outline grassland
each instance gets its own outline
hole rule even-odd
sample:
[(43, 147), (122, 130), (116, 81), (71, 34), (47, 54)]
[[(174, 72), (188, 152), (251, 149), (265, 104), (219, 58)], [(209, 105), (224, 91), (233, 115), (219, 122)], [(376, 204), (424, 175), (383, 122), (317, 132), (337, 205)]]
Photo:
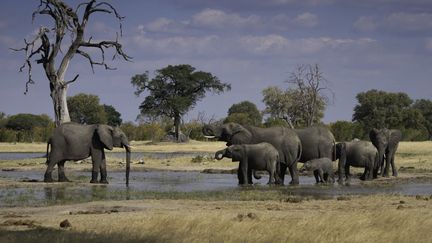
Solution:
[[(432, 195), (422, 196), (384, 195), (345, 196), (329, 199), (296, 198), (279, 190), (252, 190), (243, 190), (239, 193), (220, 192), (208, 193), (177, 193), (148, 195), (147, 199), (120, 201), (116, 200), (49, 206), (0, 208), (0, 242), (169, 242), (432, 242)], [(428, 177), (429, 184), (432, 171), (432, 142), (401, 142), (396, 157), (396, 163), (400, 171), (400, 178), (405, 179), (418, 176)], [(132, 156), (133, 161), (132, 170), (149, 169), (184, 170), (202, 170), (208, 168), (232, 169), (238, 165), (229, 160), (215, 161), (209, 158), (196, 159), (196, 156), (160, 159), (144, 156), (145, 164), (137, 164), (141, 158)], [(225, 147), (224, 143), (214, 142), (193, 142), (189, 144), (174, 144), (170, 143), (152, 144), (136, 141), (133, 145), (135, 151), (172, 152), (200, 152), (210, 154), (219, 149)], [(45, 158), (26, 160), (0, 161), (0, 168), (14, 168), (19, 170), (44, 169)], [(0, 151), (44, 152), (46, 144), (0, 144)], [(124, 170), (124, 160), (108, 155), (108, 170)], [(67, 169), (77, 170), (90, 169), (91, 165), (87, 162), (79, 163), (67, 162)], [(59, 227), (60, 222), (66, 219), (70, 222), (71, 227), (64, 229)], [(399, 179), (379, 179), (377, 183), (393, 182), (397, 183)], [(8, 186), (21, 187), (19, 183), (2, 181)], [(54, 182), (53, 187), (59, 184)]]

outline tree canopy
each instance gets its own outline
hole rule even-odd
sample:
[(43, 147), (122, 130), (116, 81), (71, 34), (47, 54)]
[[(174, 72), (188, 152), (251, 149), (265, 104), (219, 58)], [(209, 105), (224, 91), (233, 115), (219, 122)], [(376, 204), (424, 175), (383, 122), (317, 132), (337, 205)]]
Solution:
[(155, 72), (155, 77), (149, 80), (149, 71), (133, 76), (131, 80), (132, 85), (136, 88), (135, 94), (138, 96), (147, 90), (149, 93), (139, 107), (142, 115), (153, 116), (167, 116), (174, 119), (175, 133), (178, 140), (179, 134), (179, 126), (181, 121), (181, 117), (196, 105), (196, 103), (205, 97), (206, 92), (210, 92), (221, 93), (231, 88), (230, 84), (223, 83), (215, 76), (208, 72), (196, 71), (194, 67), (186, 64), (180, 65), (170, 65)]
[(38, 115), (24, 113), (20, 113), (20, 114), (13, 115), (8, 117), (6, 127), (10, 129), (17, 130), (22, 130), (29, 131), (36, 127), (47, 127), (52, 122), (51, 118), (47, 115), (46, 114)]
[(103, 107), (106, 114), (107, 122), (108, 125), (113, 126), (120, 126), (122, 123), (121, 115), (113, 106), (104, 104)]
[(70, 112), (70, 116), (72, 121), (82, 124), (101, 124), (99, 123), (106, 124), (107, 122), (107, 116), (105, 112), (104, 107), (100, 104), (99, 97), (95, 95), (81, 93), (74, 96), (69, 97), (67, 99)]
[(354, 109), (353, 120), (362, 124), (367, 131), (373, 128), (416, 128), (419, 124), (422, 115), (411, 108), (413, 102), (411, 98), (405, 93), (400, 92), (396, 93), (381, 91), (373, 89), (366, 92), (359, 93), (356, 97), (358, 102)]
[(228, 112), (228, 116), (225, 120), (224, 122), (235, 122), (244, 125), (252, 125), (257, 126), (261, 124), (262, 122), (262, 116), (260, 112), (255, 104), (249, 101), (242, 101), (242, 102), (235, 104), (234, 104), (229, 108)]
[(324, 110), (331, 99), (327, 93), (333, 94), (331, 90), (326, 86), (327, 81), (323, 76), (318, 65), (299, 65), (291, 74), (287, 82), (291, 85), (285, 90), (275, 86), (268, 87), (262, 91), (263, 101), (266, 107), (263, 113), (270, 115), (272, 123), (277, 119), (283, 119), (291, 128), (298, 127), (305, 127), (320, 123), (324, 115)]
[(420, 100), (416, 100), (414, 104), (413, 103), (413, 108), (419, 111), (422, 115), (423, 119), (420, 121), (423, 126), (428, 132), (429, 141), (430, 140), (432, 140), (432, 100), (421, 99)]

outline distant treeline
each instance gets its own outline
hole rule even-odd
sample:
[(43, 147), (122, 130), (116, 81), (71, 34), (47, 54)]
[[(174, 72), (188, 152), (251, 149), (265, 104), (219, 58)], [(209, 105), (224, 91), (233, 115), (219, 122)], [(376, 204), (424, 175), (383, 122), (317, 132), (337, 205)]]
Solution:
[[(354, 109), (352, 121), (338, 121), (328, 124), (323, 124), (319, 115), (314, 124), (328, 126), (334, 134), (337, 141), (348, 141), (356, 138), (368, 140), (368, 133), (373, 128), (394, 128), (402, 130), (404, 141), (420, 141), (432, 139), (432, 101), (427, 99), (412, 100), (406, 93), (394, 93), (375, 90), (360, 93), (356, 96), (358, 103)], [(121, 127), (130, 140), (151, 140), (156, 142), (161, 141), (173, 135), (173, 128), (174, 124), (172, 118), (166, 117), (151, 117), (141, 116), (137, 123), (129, 122), (122, 123), (121, 114), (110, 105), (99, 105), (99, 98), (94, 95), (79, 94), (68, 99), (69, 107), (72, 121), (85, 124), (101, 123)], [(296, 123), (296, 129), (305, 126), (302, 110), (298, 109), (296, 113), (290, 114), (289, 119), (281, 112), (272, 111), (272, 107), (278, 107), (279, 99), (267, 99), (265, 112), (258, 110), (255, 104), (245, 101), (232, 105), (227, 112), (227, 117), (219, 120), (207, 119), (203, 113), (193, 120), (181, 124), (181, 130), (184, 135), (195, 140), (204, 140), (201, 130), (204, 124), (215, 122), (219, 123), (236, 122), (245, 125), (251, 125), (264, 127), (279, 126), (289, 126)], [(48, 115), (20, 114), (8, 116), (0, 111), (0, 142), (46, 142), (54, 128), (54, 123)]]

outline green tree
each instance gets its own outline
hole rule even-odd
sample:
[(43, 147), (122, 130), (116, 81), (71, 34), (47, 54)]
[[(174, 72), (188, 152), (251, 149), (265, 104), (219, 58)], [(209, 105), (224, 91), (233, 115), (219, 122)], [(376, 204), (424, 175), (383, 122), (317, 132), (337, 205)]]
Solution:
[(225, 120), (224, 122), (235, 122), (239, 123), (243, 125), (252, 125), (257, 126), (261, 125), (262, 121), (262, 116), (260, 112), (255, 104), (249, 101), (242, 101), (242, 102), (235, 104), (234, 104), (229, 108), (228, 112), (228, 116)]
[(107, 124), (107, 117), (103, 106), (99, 102), (99, 97), (95, 95), (81, 93), (74, 96), (68, 97), (67, 101), (68, 103), (71, 120), (78, 123), (83, 124)]
[(423, 99), (419, 99), (421, 100), (416, 100), (414, 104), (413, 103), (413, 108), (417, 110), (421, 113), (423, 118), (421, 121), (421, 123), (428, 133), (428, 139), (432, 141), (432, 102), (431, 100)]
[(185, 64), (173, 66), (171, 65), (156, 71), (156, 76), (150, 80), (148, 72), (136, 75), (132, 77), (131, 82), (136, 89), (135, 94), (138, 96), (147, 90), (149, 93), (139, 107), (142, 115), (151, 116), (168, 116), (174, 120), (176, 138), (179, 139), (179, 128), (182, 116), (195, 106), (196, 103), (205, 97), (206, 92), (210, 91), (217, 93), (221, 93), (232, 88), (229, 84), (223, 83), (215, 76), (210, 73), (201, 71), (196, 71), (194, 67)]
[(6, 126), (7, 122), (8, 118), (7, 120), (7, 116), (4, 112), (0, 112), (0, 128), (2, 128)]
[(342, 142), (343, 141), (350, 141), (355, 138), (364, 139), (364, 133), (360, 124), (354, 122), (346, 121), (337, 121), (335, 122), (330, 124), (330, 128), (335, 137), (336, 141)]
[[(49, 134), (52, 130), (52, 126), (53, 122), (49, 116), (45, 114), (40, 115), (28, 114), (17, 114), (9, 117), (6, 126), (7, 129), (14, 130), (16, 135), (16, 141), (21, 142), (32, 142), (36, 140), (39, 141), (46, 141)], [(11, 140), (10, 139), (11, 132), (3, 131), (4, 136), (9, 137), (7, 140)]]
[(115, 126), (120, 126), (122, 123), (121, 115), (113, 106), (104, 104), (103, 107), (106, 114), (107, 122), (108, 125)]
[(359, 103), (354, 107), (353, 121), (361, 123), (366, 133), (373, 128), (415, 128), (419, 126), (421, 117), (418, 113), (412, 109), (411, 105), (413, 102), (406, 93), (393, 93), (375, 90), (368, 90), (370, 91), (359, 93), (356, 97)]

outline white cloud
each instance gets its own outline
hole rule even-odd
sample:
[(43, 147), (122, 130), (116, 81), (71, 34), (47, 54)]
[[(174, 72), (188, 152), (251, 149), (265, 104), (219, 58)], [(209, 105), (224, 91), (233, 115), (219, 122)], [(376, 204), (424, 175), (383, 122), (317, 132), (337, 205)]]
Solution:
[(354, 47), (362, 47), (367, 46), (375, 42), (375, 40), (369, 38), (351, 39), (344, 39), (327, 37), (309, 38), (291, 39), (278, 35), (268, 35), (266, 36), (248, 36), (240, 38), (239, 42), (245, 49), (255, 54), (274, 55), (299, 55), (314, 54), (318, 52), (331, 49), (334, 50), (348, 50)]
[(147, 31), (155, 32), (174, 33), (181, 33), (185, 27), (186, 24), (181, 22), (177, 22), (177, 21), (162, 17), (161, 17), (145, 25), (140, 25), (139, 24), (138, 29), (141, 33), (145, 33)]
[(210, 27), (216, 28), (235, 27), (240, 27), (251, 26), (257, 24), (261, 21), (260, 17), (256, 15), (250, 15), (245, 17), (235, 14), (230, 14), (220, 10), (212, 9), (205, 9), (192, 17), (191, 24), (195, 26)]
[(354, 23), (354, 27), (359, 30), (362, 31), (368, 32), (373, 31), (377, 28), (377, 24), (375, 19), (373, 17), (367, 16), (362, 16)]
[(190, 37), (177, 36), (162, 38), (155, 38), (147, 37), (144, 35), (138, 35), (133, 37), (130, 41), (131, 42), (146, 52), (152, 52), (157, 54), (172, 55), (201, 55), (210, 54), (216, 52), (215, 46), (217, 46), (220, 41), (219, 36), (211, 35), (199, 37)]
[(318, 23), (318, 17), (314, 14), (307, 12), (300, 14), (292, 21), (295, 23), (301, 26), (308, 27), (313, 27), (317, 25)]
[(375, 17), (367, 16), (362, 16), (354, 23), (354, 27), (359, 30), (364, 31), (373, 31), (379, 28), (380, 29), (385, 31), (400, 32), (413, 32), (428, 31), (432, 31), (432, 13), (416, 13), (398, 12), (396, 13), (392, 13), (384, 17), (379, 19)]
[(432, 30), (432, 13), (410, 13), (400, 12), (398, 13), (393, 13), (386, 17), (383, 24), (387, 27), (397, 30), (414, 31), (419, 31)]

